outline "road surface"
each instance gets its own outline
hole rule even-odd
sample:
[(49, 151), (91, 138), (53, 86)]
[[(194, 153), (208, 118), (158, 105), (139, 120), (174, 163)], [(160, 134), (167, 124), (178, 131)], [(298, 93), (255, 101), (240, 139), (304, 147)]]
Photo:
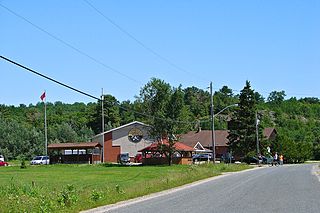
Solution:
[(320, 212), (320, 183), (318, 177), (312, 174), (313, 169), (315, 165), (307, 164), (302, 165), (294, 165), (262, 168), (228, 175), (215, 179), (190, 187), (150, 198), (126, 202), (119, 205), (113, 205), (94, 210), (93, 212), (135, 213), (180, 213), (194, 212), (227, 213), (282, 213), (286, 212), (293, 213), (309, 213)]

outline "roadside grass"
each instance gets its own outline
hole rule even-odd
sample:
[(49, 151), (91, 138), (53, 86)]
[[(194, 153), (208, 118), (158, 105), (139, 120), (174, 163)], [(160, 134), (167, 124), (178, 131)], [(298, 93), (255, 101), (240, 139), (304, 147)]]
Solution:
[(244, 170), (252, 167), (247, 165), (221, 164), (186, 165), (158, 166), (118, 167), (100, 164), (102, 165), (54, 165), (32, 166), (28, 165), (26, 169), (20, 169), (20, 166), (12, 166), (0, 168), (0, 192), (3, 199), (0, 200), (1, 212), (76, 212), (129, 199), (172, 188), (206, 178), (215, 176), (225, 172), (230, 172)]
[(320, 163), (320, 160), (309, 160), (304, 162), (305, 164), (309, 164)]

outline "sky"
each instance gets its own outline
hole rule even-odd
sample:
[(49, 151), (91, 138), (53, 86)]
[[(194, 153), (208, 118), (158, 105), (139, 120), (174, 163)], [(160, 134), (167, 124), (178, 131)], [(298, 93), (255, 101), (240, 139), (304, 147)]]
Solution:
[[(154, 77), (161, 79), (175, 87), (180, 85), (184, 88), (194, 86), (206, 90), (212, 80), (215, 92), (225, 85), (233, 89), (236, 95), (244, 87), (246, 80), (250, 81), (253, 89), (267, 98), (270, 92), (284, 90), (288, 97), (320, 97), (320, 1), (316, 0), (241, 0), (193, 0), (159, 1), (139, 0), (135, 1), (113, 0), (104, 1), (100, 0), (43, 1), (37, 0), (21, 1), (13, 0), (0, 0), (0, 55), (98, 98), (103, 93), (113, 95), (120, 101), (129, 100), (133, 101), (144, 85)], [(84, 102), (95, 102), (96, 100), (75, 92), (45, 79), (0, 58), (0, 105), (36, 104), (45, 89), (48, 102), (61, 101), (65, 103)]]

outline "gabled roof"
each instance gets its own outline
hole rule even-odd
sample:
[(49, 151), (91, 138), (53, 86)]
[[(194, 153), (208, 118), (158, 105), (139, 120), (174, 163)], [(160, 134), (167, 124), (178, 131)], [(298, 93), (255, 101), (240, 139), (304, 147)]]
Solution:
[(271, 137), (272, 133), (277, 133), (276, 129), (271, 127), (269, 128), (265, 128), (263, 131), (263, 135), (268, 139)]
[[(157, 151), (159, 150), (159, 146), (160, 144), (169, 145), (168, 140), (164, 139), (163, 138), (162, 142), (155, 142), (150, 145), (151, 146), (145, 147), (145, 148), (138, 151), (138, 152), (151, 151)], [(195, 151), (195, 149), (180, 142), (175, 142), (174, 147), (177, 151), (187, 151), (185, 152), (191, 151)]]
[[(181, 139), (180, 140), (185, 144), (189, 146), (195, 147), (198, 142), (203, 146), (206, 147), (211, 147), (212, 145), (211, 140), (212, 136), (211, 134), (211, 130), (202, 130), (199, 132), (191, 131), (186, 134), (181, 135)], [(228, 132), (227, 130), (215, 130), (215, 138), (216, 146), (227, 146), (228, 138), (227, 140)]]
[[(198, 132), (192, 131), (191, 131), (186, 134), (181, 135), (180, 141), (189, 146), (195, 147), (198, 143), (205, 147), (212, 147), (212, 142), (211, 144), (212, 139), (211, 130), (202, 130)], [(229, 136), (228, 130), (215, 130), (215, 138), (216, 146), (228, 146), (228, 138), (227, 140), (228, 134)], [(263, 131), (263, 135), (269, 140), (273, 133), (277, 133), (275, 128), (266, 128)]]
[(134, 125), (136, 124), (145, 126), (150, 127), (150, 126), (141, 122), (137, 121), (132, 121), (134, 122), (131, 122), (127, 124), (120, 126), (104, 132), (105, 133), (101, 133), (94, 136), (93, 138), (95, 138), (104, 134), (118, 130), (122, 128), (128, 127), (129, 126)]
[(50, 144), (48, 145), (48, 149), (87, 149), (91, 148), (102, 147), (98, 142), (84, 142), (82, 143), (60, 143)]
[(198, 152), (212, 152), (212, 150), (205, 148), (204, 148), (200, 142), (196, 142), (198, 143), (194, 146), (195, 151)]
[(205, 149), (200, 142), (196, 142), (198, 143), (194, 146), (194, 149), (199, 150), (205, 150)]

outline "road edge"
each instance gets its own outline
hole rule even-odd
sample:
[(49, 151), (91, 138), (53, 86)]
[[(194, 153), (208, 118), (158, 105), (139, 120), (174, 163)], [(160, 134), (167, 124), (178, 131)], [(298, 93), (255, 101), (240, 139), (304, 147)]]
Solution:
[(86, 210), (81, 211), (80, 213), (102, 213), (122, 207), (128, 206), (134, 204), (144, 201), (159, 197), (165, 195), (177, 192), (186, 189), (199, 185), (218, 179), (231, 175), (236, 174), (252, 171), (253, 170), (266, 168), (268, 167), (254, 167), (252, 168), (235, 172), (226, 172), (216, 176), (200, 180), (180, 186), (169, 189), (162, 191), (153, 193), (139, 197), (127, 200), (121, 201), (116, 203), (98, 207), (92, 209)]
[(320, 164), (315, 164), (317, 165), (313, 165), (311, 172), (313, 176), (314, 174), (318, 179), (319, 183), (320, 181)]

